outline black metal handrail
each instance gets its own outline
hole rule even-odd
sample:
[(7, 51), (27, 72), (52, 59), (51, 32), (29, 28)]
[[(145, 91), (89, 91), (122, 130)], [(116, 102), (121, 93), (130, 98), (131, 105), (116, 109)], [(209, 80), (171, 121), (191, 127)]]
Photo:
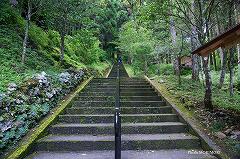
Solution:
[(115, 120), (114, 124), (115, 134), (115, 159), (121, 159), (121, 124), (120, 107), (120, 103), (121, 105), (120, 100), (120, 68), (119, 64), (120, 66), (119, 57), (118, 59), (117, 66), (117, 70), (116, 87), (116, 93), (115, 110), (115, 114), (114, 116)]

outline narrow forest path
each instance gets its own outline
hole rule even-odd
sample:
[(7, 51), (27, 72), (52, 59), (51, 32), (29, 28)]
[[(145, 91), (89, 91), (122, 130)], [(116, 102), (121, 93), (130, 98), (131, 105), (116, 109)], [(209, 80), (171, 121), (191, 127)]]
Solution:
[[(199, 138), (189, 133), (189, 127), (184, 123), (180, 121), (179, 117), (173, 110), (171, 106), (167, 105), (152, 87), (149, 82), (142, 78), (129, 78), (127, 73), (123, 65), (121, 65), (120, 72), (121, 76), (120, 83), (121, 105), (122, 127), (122, 159), (165, 159), (172, 158), (176, 159), (187, 158), (216, 158), (209, 155), (195, 155), (187, 153), (190, 150), (202, 150), (202, 146)], [(114, 65), (109, 75), (109, 78), (94, 78), (79, 95), (76, 101), (74, 101), (71, 107), (67, 108), (64, 114), (60, 115), (58, 122), (50, 127), (48, 135), (38, 140), (32, 154), (26, 157), (30, 159), (109, 159), (114, 159), (114, 114), (116, 81), (117, 67)]]

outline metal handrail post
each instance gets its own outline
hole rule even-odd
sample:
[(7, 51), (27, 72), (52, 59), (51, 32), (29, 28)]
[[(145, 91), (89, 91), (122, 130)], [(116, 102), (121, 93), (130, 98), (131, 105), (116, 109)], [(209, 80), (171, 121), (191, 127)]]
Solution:
[(119, 60), (117, 63), (117, 70), (116, 87), (116, 94), (115, 111), (115, 116), (114, 114), (115, 120), (114, 124), (115, 132), (115, 159), (121, 159), (121, 124), (120, 107), (120, 75), (119, 64)]

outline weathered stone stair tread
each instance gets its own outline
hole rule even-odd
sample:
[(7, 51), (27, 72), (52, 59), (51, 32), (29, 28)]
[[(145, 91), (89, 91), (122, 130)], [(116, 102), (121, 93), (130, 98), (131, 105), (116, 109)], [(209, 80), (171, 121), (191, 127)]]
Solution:
[[(84, 117), (88, 117), (87, 116), (91, 117), (98, 116), (105, 117), (114, 116), (114, 114), (68, 114), (66, 115), (60, 115), (61, 118), (61, 116), (72, 117), (70, 116), (75, 117), (82, 117), (80, 116)], [(141, 117), (139, 116), (143, 117), (158, 116), (176, 116), (176, 114), (121, 114), (122, 117), (132, 116), (133, 118), (134, 116)]]
[[(175, 114), (123, 114), (121, 115), (122, 123), (126, 122), (127, 123), (138, 123), (145, 122), (143, 123), (150, 122), (174, 122), (179, 121), (178, 116)], [(114, 122), (114, 115), (112, 114), (98, 114), (90, 115), (88, 114), (84, 115), (80, 115), (76, 114), (76, 115), (69, 114), (67, 115), (61, 115), (59, 116), (59, 120), (60, 122), (69, 123), (110, 123)]]
[[(177, 149), (173, 150), (149, 150), (135, 151), (131, 150), (127, 151), (122, 151), (122, 159), (216, 159), (216, 157), (206, 154), (189, 154), (188, 151), (190, 150), (186, 150)], [(37, 152), (32, 155), (28, 158), (26, 159), (113, 159), (114, 157), (114, 151), (81, 151), (77, 152)], [(201, 151), (199, 149), (195, 151)]]
[[(121, 109), (154, 109), (169, 108), (173, 108), (169, 106), (162, 106), (160, 107), (121, 107)], [(113, 109), (113, 110), (116, 108), (112, 107), (72, 107), (67, 109)]]
[[(157, 113), (155, 114), (164, 113), (172, 113), (172, 108), (169, 106), (162, 106), (160, 107), (122, 107), (121, 110), (121, 114), (148, 114)], [(66, 114), (111, 114), (111, 113), (113, 114), (115, 110), (114, 107), (71, 107), (66, 110)]]
[[(160, 101), (161, 100), (157, 101), (121, 101), (121, 105), (122, 107), (129, 106), (151, 106), (149, 107), (158, 106), (166, 106), (166, 103), (164, 101)], [(103, 105), (105, 106), (109, 106), (114, 107), (115, 103), (114, 101), (75, 101), (74, 103), (73, 101), (73, 106), (76, 107), (88, 106), (95, 107), (102, 107)]]
[[(185, 133), (177, 133), (175, 134), (123, 134), (122, 137), (122, 141), (144, 141), (163, 140), (161, 141), (168, 140), (188, 140), (186, 139), (200, 140), (195, 136), (193, 136), (189, 134)], [(114, 141), (114, 136), (112, 135), (97, 135), (99, 136), (93, 135), (49, 135), (39, 140), (39, 142), (43, 142), (41, 141), (47, 142), (51, 142), (66, 141), (71, 142), (71, 141), (75, 142), (88, 141)]]
[[(142, 96), (146, 95), (148, 96), (153, 95), (157, 95), (157, 93), (155, 92), (149, 92), (143, 93), (145, 92), (141, 93), (141, 92), (136, 93), (138, 92), (134, 92), (130, 93), (132, 92), (126, 93), (128, 92), (123, 93), (125, 92), (120, 92), (120, 95), (129, 96), (133, 95)], [(85, 92), (78, 94), (82, 96), (97, 95), (104, 95), (102, 96), (106, 95), (109, 96), (113, 96), (113, 92)]]
[[(156, 97), (160, 98), (162, 97), (156, 96), (137, 96), (131, 95), (133, 96), (121, 96), (121, 98), (132, 98), (136, 97), (143, 98), (154, 97), (158, 98)], [(100, 98), (98, 97), (106, 98), (110, 98), (114, 97), (114, 95), (112, 96), (99, 96), (95, 95), (97, 96), (91, 95), (93, 96), (88, 96), (89, 98), (93, 97)], [(82, 98), (88, 98), (85, 96), (78, 96), (78, 98), (84, 97)]]
[[(124, 123), (120, 124), (124, 127), (127, 126), (171, 126), (184, 125), (186, 125), (180, 122), (160, 122), (158, 123)], [(92, 124), (72, 124), (61, 123), (51, 126), (54, 127), (99, 127), (97, 126), (102, 127), (112, 127), (115, 125), (112, 123), (108, 123)]]
[[(122, 101), (123, 105), (125, 103), (143, 103), (141, 102), (147, 103), (151, 103), (149, 104), (154, 103), (163, 103), (163, 101), (144, 101), (138, 100), (140, 101)], [(77, 102), (90, 103), (96, 103), (94, 102), (103, 103), (107, 101), (75, 101)], [(111, 102), (114, 103), (116, 102)]]
[[(161, 97), (157, 96), (122, 96), (119, 98), (123, 101), (132, 101), (130, 100), (135, 101), (160, 101), (162, 100)], [(114, 100), (115, 102), (115, 97), (113, 96), (78, 96), (76, 102), (81, 101), (87, 101), (91, 100), (92, 102), (92, 100), (105, 101), (110, 101)]]
[[(139, 133), (144, 134), (149, 134), (178, 133), (184, 133), (188, 130), (186, 130), (186, 125), (182, 123), (178, 122), (164, 122), (160, 123), (139, 123), (135, 124), (131, 123), (123, 123), (122, 126), (122, 134), (135, 134)], [(64, 135), (77, 134), (109, 134), (113, 135), (114, 133), (114, 124), (110, 123), (106, 123), (106, 124), (102, 123), (96, 124), (80, 124), (76, 123), (76, 124), (69, 123), (69, 124), (64, 123), (61, 123), (54, 125), (49, 129), (52, 134), (60, 134)]]

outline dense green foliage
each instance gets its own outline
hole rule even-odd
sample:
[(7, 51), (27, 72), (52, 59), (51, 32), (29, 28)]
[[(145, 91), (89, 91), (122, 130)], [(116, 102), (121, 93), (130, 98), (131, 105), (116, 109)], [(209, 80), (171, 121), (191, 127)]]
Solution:
[[(87, 67), (95, 69), (94, 66), (102, 65), (105, 66), (105, 64), (100, 64), (102, 61), (106, 62), (108, 56), (106, 52), (99, 47), (100, 42), (96, 36), (96, 31), (92, 29), (85, 29), (77, 30), (70, 35), (66, 36), (66, 42), (65, 40), (66, 49), (66, 53), (63, 65), (60, 65), (60, 35), (57, 31), (51, 30), (45, 30), (39, 27), (32, 21), (30, 25), (29, 36), (29, 46), (27, 50), (27, 56), (25, 65), (21, 64), (22, 39), (24, 35), (25, 21), (23, 17), (21, 17), (20, 12), (8, 4), (1, 3), (1, 13), (0, 18), (1, 22), (0, 33), (1, 36), (0, 41), (1, 46), (0, 51), (0, 60), (1, 64), (0, 77), (1, 82), (0, 85), (0, 90), (2, 91), (6, 90), (8, 82), (14, 82), (19, 83), (23, 80), (29, 77), (33, 74), (37, 72), (43, 71), (43, 70), (47, 72), (52, 71), (59, 72), (63, 69), (73, 67), (78, 69), (81, 68), (87, 68)], [(103, 69), (98, 67), (101, 71)]]
[(100, 40), (102, 43), (102, 47), (107, 50), (112, 51), (116, 50), (115, 49), (115, 45), (112, 42), (117, 39), (119, 31), (119, 29), (122, 25), (124, 22), (128, 20), (128, 14), (126, 9), (120, 1), (116, 0), (106, 0), (105, 3), (101, 3), (100, 6), (101, 9), (98, 10), (98, 14), (96, 17), (96, 24), (100, 31)]
[(121, 51), (124, 55), (128, 57), (134, 67), (134, 71), (138, 71), (146, 69), (146, 63), (149, 58), (150, 53), (152, 53), (154, 48), (155, 41), (151, 31), (143, 27), (138, 27), (136, 23), (133, 21), (129, 21), (131, 22), (126, 23), (121, 29), (119, 37), (117, 44), (118, 44)]

